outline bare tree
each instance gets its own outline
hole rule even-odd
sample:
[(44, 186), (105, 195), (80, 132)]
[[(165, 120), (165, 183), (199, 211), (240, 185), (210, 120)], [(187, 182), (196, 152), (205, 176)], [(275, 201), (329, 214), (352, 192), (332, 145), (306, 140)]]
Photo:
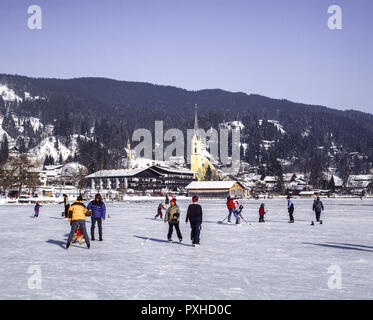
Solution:
[(17, 157), (10, 158), (0, 171), (0, 179), (1, 185), (5, 191), (5, 189), (18, 188), (18, 194), (21, 195), (22, 189), (26, 186), (35, 189), (40, 182), (38, 173), (34, 171), (35, 167), (34, 164), (29, 160), (25, 154), (22, 154)]

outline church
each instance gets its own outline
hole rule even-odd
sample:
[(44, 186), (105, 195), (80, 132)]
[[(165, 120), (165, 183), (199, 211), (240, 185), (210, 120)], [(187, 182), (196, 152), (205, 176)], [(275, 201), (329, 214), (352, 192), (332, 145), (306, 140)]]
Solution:
[(197, 103), (195, 106), (194, 133), (191, 143), (192, 144), (191, 149), (191, 169), (194, 173), (194, 178), (199, 181), (204, 180), (215, 180), (217, 174), (216, 170), (210, 161), (207, 156), (204, 155), (206, 150), (206, 142), (202, 140), (200, 135), (198, 131), (198, 122), (197, 107)]

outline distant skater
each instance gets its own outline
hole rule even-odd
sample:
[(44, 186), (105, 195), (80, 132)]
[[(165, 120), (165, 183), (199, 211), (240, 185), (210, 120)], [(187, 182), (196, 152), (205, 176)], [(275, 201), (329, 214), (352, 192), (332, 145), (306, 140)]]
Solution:
[(34, 207), (34, 214), (33, 218), (37, 218), (39, 215), (40, 207), (42, 207), (42, 205), (40, 205), (40, 201), (37, 201), (35, 206)]
[(163, 200), (158, 206), (157, 210), (157, 214), (156, 214), (154, 219), (157, 219), (157, 217), (160, 217), (160, 219), (163, 219), (163, 214), (162, 210), (163, 210), (167, 209), (163, 206)]
[[(313, 211), (315, 211), (316, 217), (316, 221), (321, 223), (322, 225), (322, 220), (320, 220), (321, 214), (321, 213), (324, 209), (323, 203), (322, 202), (318, 196), (316, 200), (314, 200), (313, 207)], [(312, 223), (313, 225), (313, 220)]]
[(265, 213), (266, 215), (265, 206), (263, 202), (260, 206), (259, 211), (259, 223), (264, 223), (264, 221), (265, 223), (264, 218)]
[(62, 213), (62, 217), (63, 217), (67, 218), (68, 216), (69, 207), (70, 207), (68, 196), (65, 194), (63, 194), (63, 201), (58, 204), (64, 204), (64, 212)]
[(165, 202), (165, 209), (168, 209), (169, 205), (169, 198), (167, 194), (166, 193)]
[(180, 221), (180, 210), (178, 206), (176, 204), (176, 198), (172, 198), (171, 203), (170, 201), (170, 206), (167, 210), (165, 214), (165, 216), (164, 223), (168, 222), (169, 224), (169, 229), (167, 237), (169, 242), (173, 242), (172, 241), (173, 228), (175, 228), (180, 242), (182, 242), (182, 235), (180, 231), (179, 225)]
[(294, 205), (291, 200), (290, 196), (287, 197), (288, 203), (288, 207), (289, 219), (289, 223), (294, 223), (294, 219), (293, 215), (294, 211)]
[(200, 234), (203, 214), (201, 205), (198, 204), (198, 196), (193, 196), (192, 199), (193, 204), (190, 204), (188, 208), (185, 222), (188, 223), (188, 221), (190, 222), (191, 230), (191, 237), (192, 243), (195, 247), (200, 245)]

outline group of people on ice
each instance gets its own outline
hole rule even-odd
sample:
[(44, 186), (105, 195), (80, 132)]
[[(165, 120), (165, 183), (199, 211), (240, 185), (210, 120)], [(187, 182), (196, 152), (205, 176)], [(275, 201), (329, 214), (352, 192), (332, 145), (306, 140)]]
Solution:
[(236, 198), (236, 200), (228, 196), (227, 199), (228, 217), (227, 215), (229, 225), (231, 223), (231, 219), (232, 213), (236, 219), (236, 224), (240, 224), (240, 219), (242, 219), (241, 210), (242, 212), (243, 207), (239, 202)]
[[(314, 200), (312, 209), (315, 213), (316, 217), (316, 221), (322, 224), (322, 220), (320, 219), (321, 215), (321, 213), (324, 209), (323, 203), (322, 202), (319, 197), (318, 197)], [(290, 196), (287, 196), (287, 208), (289, 215), (289, 223), (294, 223), (294, 212), (295, 208)], [(264, 202), (260, 205), (259, 212), (259, 223), (264, 222), (264, 215), (266, 214)], [(314, 225), (314, 221), (311, 221), (311, 225)]]
[[(99, 241), (103, 241), (102, 223), (106, 217), (106, 207), (104, 203), (100, 194), (96, 194), (94, 200), (90, 201), (86, 207), (83, 201), (82, 196), (78, 196), (76, 201), (71, 205), (69, 205), (67, 195), (64, 195), (65, 213), (64, 211), (65, 216), (70, 222), (71, 230), (66, 244), (66, 248), (69, 248), (70, 244), (78, 240), (80, 244), (86, 243), (88, 249), (90, 246), (90, 240), (95, 241), (95, 228), (96, 222), (98, 226)], [(86, 226), (86, 219), (87, 215), (91, 217), (91, 238), (88, 237)]]
[[(164, 223), (168, 223), (169, 227), (167, 235), (168, 242), (172, 242), (173, 229), (175, 229), (178, 238), (181, 243), (183, 239), (182, 234), (179, 227), (181, 214), (179, 206), (176, 203), (176, 199), (177, 198), (173, 197), (170, 202), (170, 207), (168, 207), (168, 196), (166, 196), (166, 209), (163, 205), (163, 202), (160, 203), (157, 210), (157, 216), (156, 214), (155, 219), (159, 216), (162, 220), (163, 216), (162, 208), (166, 210), (164, 219)], [(200, 246), (200, 233), (202, 222), (203, 215), (202, 208), (198, 203), (198, 196), (192, 196), (192, 204), (189, 205), (186, 216), (185, 223), (190, 223), (191, 229), (191, 239), (193, 246)]]
[[(180, 222), (180, 209), (176, 202), (176, 198), (172, 198), (170, 202), (170, 207), (168, 207), (168, 196), (166, 196), (165, 207), (162, 202), (158, 205), (157, 212), (154, 219), (158, 218), (163, 219), (163, 210), (166, 210), (164, 222), (168, 222), (169, 226), (167, 237), (168, 241), (172, 242), (173, 229), (175, 229), (178, 238), (181, 243), (183, 239), (179, 226)], [(198, 204), (199, 196), (192, 196), (192, 203), (188, 208), (185, 223), (190, 222), (191, 228), (191, 238), (193, 246), (199, 246), (200, 242), (200, 233), (202, 222), (203, 213), (202, 212), (202, 207)], [(232, 215), (236, 218), (235, 224), (239, 225), (242, 218), (247, 223), (241, 214), (243, 207), (238, 200), (228, 196), (226, 204), (228, 211), (228, 216), (222, 221), (217, 222), (222, 223), (228, 218), (228, 224), (231, 224)], [(318, 196), (314, 201), (313, 206), (313, 211), (315, 211), (316, 217), (316, 221), (322, 224), (322, 220), (320, 219), (321, 213), (324, 209), (323, 203)], [(289, 223), (294, 223), (294, 213), (295, 207), (289, 195), (287, 198), (287, 207), (289, 215)], [(259, 210), (259, 223), (265, 223), (264, 217), (266, 213), (265, 204), (261, 203)], [(312, 221), (310, 225), (314, 225), (314, 221)]]
[[(78, 196), (75, 202), (70, 206), (68, 196), (64, 194), (64, 201), (65, 209), (62, 215), (70, 221), (71, 228), (65, 248), (69, 248), (70, 244), (78, 240), (80, 244), (86, 243), (87, 247), (90, 248), (90, 240), (95, 241), (95, 227), (97, 222), (98, 227), (99, 241), (103, 241), (102, 224), (106, 217), (106, 207), (100, 194), (96, 194), (94, 199), (86, 206), (83, 202), (82, 196)], [(171, 200), (166, 195), (165, 206), (162, 201), (158, 207), (155, 219), (159, 218), (169, 225), (167, 236), (168, 241), (172, 242), (173, 229), (175, 229), (179, 241), (182, 242), (183, 238), (179, 227), (181, 214), (180, 209), (174, 196)], [(191, 229), (191, 241), (194, 246), (200, 246), (200, 234), (203, 217), (203, 211), (201, 206), (198, 202), (199, 200), (198, 196), (192, 196), (192, 203), (188, 206), (185, 223), (190, 223)], [(241, 214), (243, 207), (238, 200), (228, 196), (226, 204), (228, 211), (228, 216), (222, 221), (217, 221), (221, 223), (228, 218), (228, 224), (231, 224), (232, 214), (236, 220), (235, 223), (239, 226), (241, 219), (248, 223)], [(325, 209), (322, 202), (318, 196), (314, 201), (312, 209), (315, 213), (317, 222), (322, 223), (321, 216), (321, 212)], [(289, 195), (287, 198), (287, 207), (289, 215), (289, 223), (294, 223), (294, 213), (295, 207)], [(264, 202), (259, 207), (259, 223), (265, 223), (264, 217), (266, 213)], [(91, 237), (88, 236), (86, 226), (86, 217), (91, 216)], [(37, 202), (34, 209), (35, 210), (34, 217), (38, 217), (41, 204)], [(164, 218), (162, 210), (166, 210)], [(313, 220), (310, 225), (315, 225)]]

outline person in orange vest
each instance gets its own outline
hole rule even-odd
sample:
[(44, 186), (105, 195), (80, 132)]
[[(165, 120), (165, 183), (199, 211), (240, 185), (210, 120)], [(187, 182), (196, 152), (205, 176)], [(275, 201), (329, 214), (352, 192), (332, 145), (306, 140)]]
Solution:
[(86, 215), (88, 211), (82, 200), (82, 196), (78, 196), (76, 201), (70, 206), (69, 211), (69, 220), (71, 223), (71, 230), (66, 244), (66, 248), (69, 248), (71, 242), (77, 229), (79, 225), (86, 241), (87, 248), (89, 249), (90, 247), (90, 243), (86, 228)]

